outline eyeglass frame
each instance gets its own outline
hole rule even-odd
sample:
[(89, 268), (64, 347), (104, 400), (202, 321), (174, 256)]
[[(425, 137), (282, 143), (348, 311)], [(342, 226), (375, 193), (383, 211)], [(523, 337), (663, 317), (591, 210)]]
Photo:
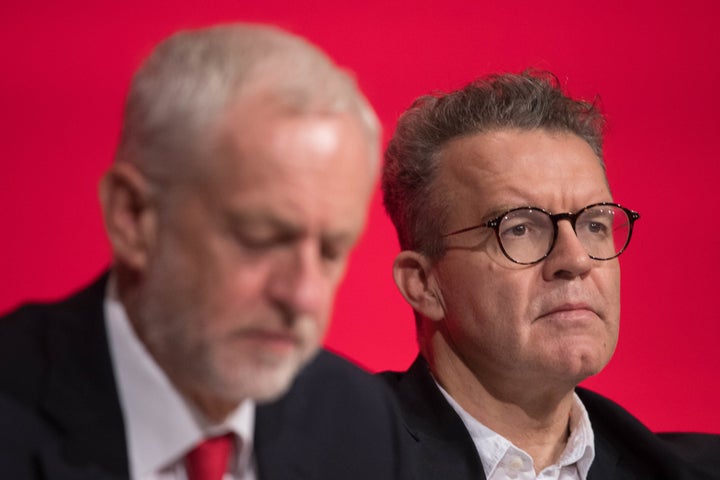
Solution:
[[(624, 211), (628, 218), (628, 234), (624, 246), (614, 255), (607, 258), (600, 258), (587, 254), (591, 259), (602, 261), (607, 261), (616, 258), (625, 251), (631, 240), (634, 224), (640, 217), (639, 212), (626, 208), (619, 204), (611, 202), (598, 202), (584, 207), (574, 213), (570, 212), (564, 212), (553, 214), (543, 208), (530, 206), (515, 207), (508, 210), (496, 217), (483, 223), (473, 226), (464, 228), (442, 235), (441, 238), (445, 238), (480, 228), (486, 227), (493, 229), (498, 244), (505, 257), (514, 263), (522, 265), (531, 265), (536, 264), (548, 257), (553, 250), (558, 236), (558, 222), (562, 220), (569, 220), (576, 237), (577, 233), (575, 226), (577, 218), (589, 209), (601, 206), (608, 206), (618, 208)], [(529, 209), (536, 210), (546, 214), (551, 220), (553, 227), (553, 237), (547, 252), (540, 258), (531, 262), (521, 262), (514, 259), (507, 253), (500, 237), (499, 227), (503, 219), (509, 214), (516, 211)]]

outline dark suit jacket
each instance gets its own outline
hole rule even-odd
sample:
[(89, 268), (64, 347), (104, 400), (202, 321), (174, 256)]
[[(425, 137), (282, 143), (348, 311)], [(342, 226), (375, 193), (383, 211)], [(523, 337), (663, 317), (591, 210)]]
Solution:
[[(696, 434), (677, 434), (661, 436), (652, 433), (626, 411), (612, 401), (585, 389), (578, 388), (577, 392), (588, 412), (595, 436), (595, 457), (588, 476), (588, 480), (649, 480), (720, 479), (720, 436)], [(437, 387), (423, 358), (419, 357), (407, 372), (384, 372), (380, 374), (394, 390), (400, 403), (407, 432), (405, 445), (416, 467), (415, 477), (419, 480), (476, 480), (485, 478), (482, 465), (475, 446), (464, 424)]]
[[(113, 479), (128, 478), (128, 461), (123, 416), (119, 402), (103, 317), (103, 299), (106, 282), (105, 277), (77, 295), (58, 304), (24, 306), (0, 320), (0, 477), (14, 480)], [(331, 353), (322, 351), (314, 361), (302, 371), (288, 395), (274, 403), (258, 407), (256, 422), (256, 457), (260, 479), (406, 479), (398, 445), (403, 432), (391, 393), (381, 382)]]

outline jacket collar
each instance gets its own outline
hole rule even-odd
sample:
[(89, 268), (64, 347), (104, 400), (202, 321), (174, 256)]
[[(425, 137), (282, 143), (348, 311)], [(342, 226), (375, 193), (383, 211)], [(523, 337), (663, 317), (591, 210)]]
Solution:
[[(391, 372), (382, 374), (395, 390), (403, 410), (405, 426), (417, 445), (420, 452), (418, 460), (422, 465), (417, 478), (486, 478), (474, 444), (462, 421), (439, 390), (430, 372), (428, 364), (422, 356), (418, 356), (408, 371), (404, 375)], [(620, 476), (618, 466), (621, 456), (619, 451), (602, 434), (595, 431), (595, 458), (588, 474), (588, 480), (623, 479), (635, 477)], [(580, 387), (577, 392), (584, 404), (592, 422), (595, 415), (594, 402), (588, 402), (588, 395), (594, 395)]]
[(424, 358), (419, 355), (405, 375), (399, 376), (388, 373), (383, 375), (395, 390), (402, 408), (405, 427), (414, 441), (417, 455), (418, 479), (443, 478), (463, 478), (484, 479), (485, 475), (473, 441), (461, 420), (440, 392), (432, 377), (428, 366)]
[(48, 471), (57, 470), (58, 461), (66, 461), (68, 469), (75, 469), (74, 465), (84, 463), (90, 467), (87, 471), (128, 478), (128, 467), (123, 419), (117, 392), (104, 321), (103, 302), (107, 278), (106, 274), (87, 289), (58, 305), (53, 318), (49, 319), (45, 347), (48, 354), (49, 370), (42, 407), (59, 431), (61, 440), (58, 454), (47, 454), (44, 460), (56, 466)]
[[(255, 434), (255, 457), (258, 468), (258, 476), (264, 480), (286, 479), (305, 480), (320, 478), (320, 465), (327, 463), (326, 454), (312, 437), (311, 433), (298, 424), (308, 410), (314, 408), (312, 396), (308, 394), (307, 388), (316, 389), (312, 380), (308, 383), (306, 379), (309, 373), (310, 364), (299, 373), (289, 392), (273, 402), (258, 405), (256, 409)], [(311, 363), (321, 363), (327, 359), (328, 353), (322, 349)]]

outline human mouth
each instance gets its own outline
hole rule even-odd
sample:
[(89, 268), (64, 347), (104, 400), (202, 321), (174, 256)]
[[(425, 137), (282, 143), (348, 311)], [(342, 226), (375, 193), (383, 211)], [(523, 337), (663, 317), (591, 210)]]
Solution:
[(299, 338), (291, 333), (267, 330), (250, 330), (242, 332), (241, 336), (242, 340), (257, 345), (257, 347), (279, 353), (288, 352), (286, 351), (297, 349), (301, 342)]
[(539, 320), (547, 320), (556, 321), (569, 324), (578, 323), (583, 323), (595, 320), (599, 317), (592, 307), (584, 303), (566, 303), (561, 305), (551, 308), (538, 317)]

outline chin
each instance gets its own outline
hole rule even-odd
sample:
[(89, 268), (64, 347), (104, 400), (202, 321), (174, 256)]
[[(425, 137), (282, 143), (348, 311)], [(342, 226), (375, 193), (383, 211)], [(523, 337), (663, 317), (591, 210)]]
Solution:
[(598, 362), (586, 362), (581, 365), (577, 368), (572, 369), (570, 373), (571, 376), (574, 377), (574, 383), (578, 384), (590, 377), (599, 374), (604, 368), (607, 362), (596, 361)]
[(275, 367), (273, 371), (265, 372), (258, 372), (258, 377), (251, 385), (252, 389), (248, 392), (248, 396), (258, 402), (266, 402), (274, 400), (286, 393), (290, 388), (301, 367), (300, 364), (295, 363), (290, 365), (284, 365), (280, 367)]
[(581, 382), (587, 378), (597, 374), (605, 367), (609, 360), (605, 354), (601, 354), (595, 351), (589, 351), (585, 350), (577, 351), (573, 352), (569, 351), (559, 360), (554, 367), (561, 377), (570, 381), (576, 384)]
[[(218, 351), (205, 362), (204, 374), (195, 377), (204, 378), (205, 389), (214, 392), (214, 395), (227, 401), (238, 404), (247, 399), (251, 399), (259, 403), (268, 402), (275, 400), (285, 394), (291, 387), (297, 375), (317, 350), (317, 348), (299, 348), (281, 354), (264, 349), (254, 350), (248, 349), (244, 350), (233, 347)], [(196, 375), (201, 372), (195, 371)]]
[(223, 383), (229, 387), (226, 391), (236, 400), (251, 399), (259, 403), (269, 402), (275, 400), (285, 394), (291, 387), (297, 375), (305, 363), (296, 357), (292, 357), (281, 362), (259, 362), (254, 365), (249, 365), (236, 370), (236, 374), (231, 378), (227, 378)]

